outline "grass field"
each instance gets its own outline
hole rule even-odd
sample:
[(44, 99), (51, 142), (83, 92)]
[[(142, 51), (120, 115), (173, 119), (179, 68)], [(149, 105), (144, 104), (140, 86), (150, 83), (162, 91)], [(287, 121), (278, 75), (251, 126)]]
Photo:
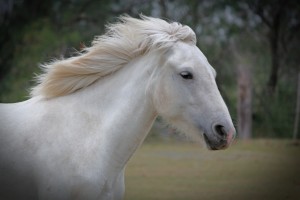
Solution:
[(169, 199), (176, 200), (182, 199), (187, 200), (194, 200), (198, 199), (205, 200), (249, 200), (281, 200), (300, 199), (300, 146), (292, 145), (291, 141), (283, 140), (253, 140), (251, 141), (238, 141), (228, 149), (224, 151), (209, 151), (198, 145), (200, 144), (173, 142), (151, 142), (143, 144), (130, 161), (126, 170), (126, 189), (125, 200)]

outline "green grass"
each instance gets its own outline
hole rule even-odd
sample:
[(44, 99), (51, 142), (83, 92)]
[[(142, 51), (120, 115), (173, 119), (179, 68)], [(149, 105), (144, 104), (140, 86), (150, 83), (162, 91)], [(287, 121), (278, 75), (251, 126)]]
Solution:
[(209, 199), (214, 200), (223, 199), (240, 200), (276, 199), (281, 200), (300, 199), (300, 146), (292, 145), (290, 141), (284, 140), (253, 140), (251, 141), (238, 141), (228, 149), (224, 151), (209, 151), (197, 144), (190, 143), (168, 142), (151, 142), (143, 144), (130, 161), (126, 170), (126, 190), (125, 199), (129, 200), (166, 199), (170, 199), (174, 200), (185, 199), (194, 200), (198, 199), (205, 200)]

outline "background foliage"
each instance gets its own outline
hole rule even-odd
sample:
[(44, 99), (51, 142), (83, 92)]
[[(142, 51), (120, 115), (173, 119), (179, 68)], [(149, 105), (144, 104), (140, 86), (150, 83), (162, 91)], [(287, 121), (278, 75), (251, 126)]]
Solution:
[(20, 101), (28, 99), (28, 89), (34, 84), (33, 75), (39, 72), (38, 64), (50, 61), (55, 58), (71, 56), (85, 45), (89, 45), (94, 36), (104, 34), (106, 22), (114, 22), (120, 14), (127, 14), (136, 17), (141, 13), (155, 17), (159, 17), (189, 25), (197, 33), (198, 45), (218, 73), (217, 81), (221, 92), (228, 106), (233, 117), (236, 116), (238, 91), (237, 87), (238, 67), (247, 68), (251, 74), (253, 87), (252, 116), (253, 122), (252, 137), (292, 137), (296, 103), (297, 75), (299, 71), (300, 35), (300, 2), (291, 0), (252, 0), (242, 0), (238, 1), (226, 0), (151, 0), (42, 0), (0, 0), (0, 101), (8, 103)]

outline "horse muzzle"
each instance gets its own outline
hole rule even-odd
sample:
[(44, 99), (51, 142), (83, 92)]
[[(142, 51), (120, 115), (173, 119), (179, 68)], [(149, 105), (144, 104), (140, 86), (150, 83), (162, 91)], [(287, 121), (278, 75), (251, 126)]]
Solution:
[(226, 126), (219, 124), (214, 124), (212, 127), (211, 134), (203, 133), (204, 139), (206, 143), (208, 148), (211, 150), (218, 150), (225, 149), (230, 146), (235, 137), (236, 132), (234, 128), (226, 128)]

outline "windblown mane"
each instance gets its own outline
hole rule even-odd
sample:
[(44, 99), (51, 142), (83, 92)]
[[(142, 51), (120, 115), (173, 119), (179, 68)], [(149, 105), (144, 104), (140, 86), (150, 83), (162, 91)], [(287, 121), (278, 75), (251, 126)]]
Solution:
[(58, 60), (43, 66), (44, 74), (37, 76), (38, 85), (31, 89), (31, 96), (42, 96), (47, 98), (51, 98), (68, 94), (90, 85), (99, 79), (116, 71), (128, 63), (134, 58), (141, 56), (154, 49), (168, 49), (175, 41), (180, 41), (196, 43), (196, 39), (195, 34), (188, 26), (184, 26), (176, 22), (170, 23), (160, 19), (143, 16), (139, 20), (128, 16), (121, 16), (119, 22), (106, 26), (107, 30), (104, 35), (96, 37), (92, 43), (92, 47), (87, 47), (79, 56), (66, 59)]

